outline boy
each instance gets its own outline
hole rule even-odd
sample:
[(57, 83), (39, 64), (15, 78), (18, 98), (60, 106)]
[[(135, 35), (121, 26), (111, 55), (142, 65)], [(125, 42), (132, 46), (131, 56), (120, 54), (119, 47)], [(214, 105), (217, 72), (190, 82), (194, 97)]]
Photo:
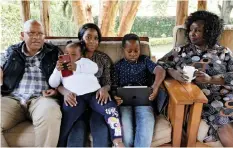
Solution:
[(61, 73), (60, 71), (64, 69), (61, 62), (58, 59), (57, 66), (54, 71), (49, 80), (49, 85), (55, 88), (59, 86), (61, 82), (65, 88), (74, 93), (76, 99), (77, 105), (73, 106), (69, 99), (65, 98), (62, 108), (63, 115), (62, 119), (60, 135), (58, 146), (61, 147), (65, 147), (66, 145), (69, 134), (73, 125), (77, 120), (84, 112), (88, 104), (91, 108), (97, 112), (103, 115), (109, 127), (111, 135), (112, 140), (114, 144), (118, 143), (118, 146), (123, 146), (122, 140), (122, 136), (121, 125), (119, 119), (119, 115), (116, 104), (112, 101), (108, 102), (104, 105), (99, 104), (96, 98), (96, 91), (101, 88), (100, 84), (95, 76), (98, 70), (97, 64), (86, 58), (82, 58), (83, 46), (81, 46), (85, 43), (80, 42), (76, 43), (71, 43), (66, 46), (66, 52), (70, 55), (71, 61), (68, 65), (68, 69), (73, 71), (73, 75), (66, 77), (62, 77)]
[[(156, 74), (155, 80), (153, 86), (153, 92), (148, 99), (153, 101), (157, 95), (158, 90), (160, 85), (165, 77), (165, 70), (161, 67), (158, 66), (145, 55), (140, 55), (140, 41), (138, 36), (134, 34), (127, 34), (123, 37), (122, 44), (124, 54), (124, 58), (117, 62), (114, 67), (113, 77), (113, 85), (118, 86), (116, 87), (121, 87), (129, 85), (137, 85), (148, 86), (150, 80), (149, 79), (148, 74)], [(150, 147), (152, 139), (155, 120), (154, 117), (153, 108), (150, 106), (138, 106), (134, 107), (130, 106), (120, 106), (120, 110), (122, 123), (123, 127), (123, 135), (124, 133), (123, 139), (125, 146), (130, 147)], [(114, 98), (116, 99), (118, 104), (122, 104), (122, 99), (116, 96)], [(136, 121), (136, 129), (137, 130), (133, 129), (134, 125), (133, 121), (134, 117)], [(134, 131), (136, 132), (134, 137)]]

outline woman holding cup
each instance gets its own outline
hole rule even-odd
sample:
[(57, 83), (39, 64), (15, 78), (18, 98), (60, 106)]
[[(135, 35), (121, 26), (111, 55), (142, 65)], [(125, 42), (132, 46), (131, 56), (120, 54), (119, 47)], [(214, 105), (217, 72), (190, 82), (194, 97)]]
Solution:
[[(194, 79), (194, 83), (198, 85), (202, 90), (208, 99), (208, 104), (204, 104), (202, 114), (202, 119), (210, 126), (208, 134), (205, 138), (204, 142), (211, 142), (215, 141), (220, 140), (223, 146), (233, 146), (233, 74), (233, 56), (231, 50), (227, 48), (220, 46), (217, 42), (219, 37), (223, 30), (223, 21), (216, 15), (207, 11), (196, 11), (190, 15), (187, 19), (185, 23), (186, 28), (186, 34), (188, 38), (189, 43), (183, 46), (175, 48), (161, 59), (157, 62), (164, 67), (163, 68), (167, 70), (168, 74), (175, 79), (181, 82), (191, 82), (192, 79)], [(195, 66), (199, 65), (198, 71), (189, 66)]]
[(184, 74), (187, 76), (187, 82), (190, 82), (196, 78), (195, 73), (196, 72), (199, 70), (195, 69), (195, 67), (191, 66), (184, 66), (183, 69)]

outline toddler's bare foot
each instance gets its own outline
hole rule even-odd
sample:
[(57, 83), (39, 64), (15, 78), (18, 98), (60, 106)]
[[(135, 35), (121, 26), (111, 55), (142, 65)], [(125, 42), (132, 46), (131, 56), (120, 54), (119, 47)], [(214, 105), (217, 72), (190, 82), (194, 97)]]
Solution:
[(114, 147), (125, 147), (125, 146), (121, 138), (118, 138), (113, 140)]

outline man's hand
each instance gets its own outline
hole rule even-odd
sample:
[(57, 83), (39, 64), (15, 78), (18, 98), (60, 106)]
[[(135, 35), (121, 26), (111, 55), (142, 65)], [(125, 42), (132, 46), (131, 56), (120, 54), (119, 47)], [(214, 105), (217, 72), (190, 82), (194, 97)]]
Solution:
[(212, 78), (210, 78), (212, 77), (207, 74), (201, 71), (198, 71), (196, 72), (195, 73), (196, 79), (195, 77), (196, 82), (201, 83), (205, 83), (203, 84), (210, 83)]
[(64, 102), (67, 107), (68, 105), (72, 107), (77, 105), (78, 103), (76, 99), (76, 94), (69, 91), (66, 93), (65, 92), (64, 98)]
[(115, 101), (116, 99), (117, 106), (121, 105), (123, 102), (123, 101), (120, 97), (116, 96), (114, 96)]
[(152, 94), (149, 96), (149, 100), (152, 101), (155, 99), (158, 93), (158, 91), (159, 87), (154, 87), (153, 90)]
[(98, 105), (100, 103), (102, 105), (107, 103), (108, 99), (111, 101), (111, 98), (107, 90), (103, 87), (99, 89), (96, 93), (96, 99), (98, 99)]
[(57, 90), (53, 89), (50, 89), (42, 91), (42, 95), (45, 97), (49, 97), (57, 95)]

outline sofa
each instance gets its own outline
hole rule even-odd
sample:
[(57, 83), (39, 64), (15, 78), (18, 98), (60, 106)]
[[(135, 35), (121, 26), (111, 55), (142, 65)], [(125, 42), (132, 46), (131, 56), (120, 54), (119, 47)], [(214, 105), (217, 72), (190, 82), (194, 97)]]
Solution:
[[(167, 90), (169, 95), (169, 100), (167, 112), (167, 116), (159, 115), (156, 119), (156, 123), (154, 129), (154, 134), (151, 147), (160, 146), (167, 144), (164, 146), (174, 146), (178, 147), (181, 146), (182, 133), (186, 130), (187, 136), (186, 142), (188, 146), (196, 146), (196, 140), (202, 142), (204, 136), (207, 132), (208, 125), (200, 120), (200, 116), (196, 111), (197, 108), (200, 114), (202, 105), (201, 104), (208, 102), (205, 97), (201, 91), (193, 84), (188, 86), (182, 84), (171, 78), (167, 78), (164, 82), (164, 86)], [(18, 147), (30, 147), (34, 146), (35, 137), (33, 125), (32, 125), (31, 121), (25, 121), (6, 131), (2, 131), (9, 146)], [(109, 55), (113, 62), (117, 61), (123, 57), (121, 46), (121, 37), (104, 37), (100, 45), (98, 50), (102, 51)], [(178, 26), (174, 28), (173, 38), (174, 36), (174, 46), (178, 46), (184, 44), (187, 40), (184, 34), (185, 30), (184, 26)], [(233, 49), (233, 42), (228, 40), (232, 40), (233, 36), (233, 27), (229, 26), (226, 27), (220, 40), (223, 46), (224, 44), (231, 49)], [(75, 37), (46, 37), (46, 41), (58, 46), (64, 50), (67, 41), (71, 40), (75, 41), (78, 39)], [(149, 38), (140, 38), (142, 42), (141, 43), (141, 53), (146, 55), (151, 56), (149, 42)], [(187, 107), (191, 107), (192, 111), (190, 116), (195, 120), (189, 120), (188, 128), (183, 129), (183, 122), (184, 118), (187, 114), (186, 109)], [(205, 143), (205, 146), (222, 146), (219, 141), (214, 143)], [(193, 96), (199, 96), (194, 98)], [(91, 137), (88, 139), (91, 141)], [(91, 147), (91, 144), (87, 145)]]
[[(34, 129), (32, 124), (31, 121), (25, 121), (6, 131), (2, 131), (8, 144), (13, 147), (30, 147), (34, 146), (35, 136)], [(154, 134), (151, 147), (152, 146), (153, 147), (162, 145), (166, 143), (170, 143), (172, 140), (172, 125), (165, 116), (161, 115), (159, 115), (156, 119), (156, 123), (154, 129)], [(108, 38), (103, 38), (103, 40), (100, 45), (98, 50), (103, 52), (107, 54), (111, 59), (114, 63), (119, 60), (123, 57), (123, 54), (121, 46), (121, 39), (123, 38), (117, 38), (112, 37)], [(79, 40), (77, 38), (73, 37), (46, 37), (46, 42), (48, 42), (58, 46), (63, 50), (67, 42), (67, 41), (71, 40), (75, 42), (75, 41)], [(141, 38), (141, 53), (148, 56), (151, 56), (149, 43), (149, 39), (147, 38)], [(180, 141), (179, 143), (175, 146), (179, 146)], [(91, 140), (93, 138), (89, 138), (91, 142)], [(91, 146), (93, 144), (91, 144), (87, 146)]]

